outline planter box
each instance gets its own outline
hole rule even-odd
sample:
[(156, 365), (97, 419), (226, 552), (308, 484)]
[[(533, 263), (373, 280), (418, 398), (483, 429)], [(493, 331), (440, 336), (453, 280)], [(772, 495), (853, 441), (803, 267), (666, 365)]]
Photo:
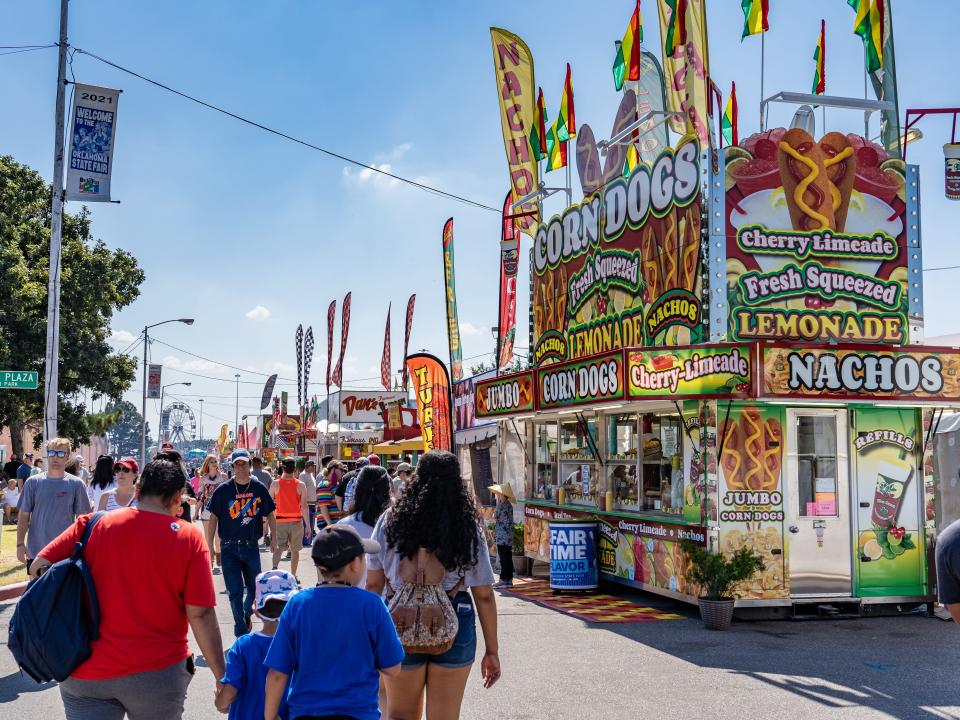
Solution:
[(711, 600), (704, 598), (699, 598), (699, 605), (701, 618), (705, 628), (711, 630), (725, 630), (731, 625), (733, 617), (735, 602), (733, 599)]

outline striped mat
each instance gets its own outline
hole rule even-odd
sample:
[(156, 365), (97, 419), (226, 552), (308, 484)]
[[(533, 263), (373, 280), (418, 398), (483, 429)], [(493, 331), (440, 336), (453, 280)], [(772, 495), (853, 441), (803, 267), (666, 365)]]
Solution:
[(683, 615), (667, 612), (663, 610), (638, 604), (628, 599), (598, 592), (578, 594), (555, 595), (551, 589), (547, 580), (536, 578), (515, 579), (512, 587), (502, 589), (508, 594), (572, 616), (589, 623), (616, 623), (647, 622), (686, 619)]

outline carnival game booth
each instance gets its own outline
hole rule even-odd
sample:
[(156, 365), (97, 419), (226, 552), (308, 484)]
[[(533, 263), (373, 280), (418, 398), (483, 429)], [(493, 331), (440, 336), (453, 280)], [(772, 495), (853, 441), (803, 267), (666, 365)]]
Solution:
[(550, 520), (592, 519), (599, 523), (599, 569), (601, 577), (691, 602), (697, 597), (679, 541), (688, 539), (722, 553), (750, 546), (764, 558), (766, 569), (738, 589), (738, 608), (812, 606), (829, 611), (856, 608), (865, 613), (884, 605), (906, 609), (931, 600), (930, 564), (935, 486), (932, 439), (937, 412), (960, 403), (960, 352), (956, 348), (796, 346), (757, 342), (670, 348), (630, 348), (477, 383), (477, 416), (525, 421), (528, 458), (523, 514), (525, 551), (531, 559), (550, 560)]

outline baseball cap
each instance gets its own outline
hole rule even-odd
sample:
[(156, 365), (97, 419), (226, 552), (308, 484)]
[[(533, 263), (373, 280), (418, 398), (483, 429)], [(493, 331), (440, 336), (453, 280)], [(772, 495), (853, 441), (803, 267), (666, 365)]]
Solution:
[(312, 459), (307, 459), (303, 467), (307, 467), (316, 466), (316, 462)]
[(378, 466), (381, 465), (381, 461), (378, 455), (372, 454), (367, 458), (370, 464)]
[(164, 442), (160, 447), (161, 451), (166, 451), (175, 449), (174, 445), (170, 442)]
[(413, 472), (414, 469), (413, 466), (406, 462), (402, 462), (398, 464), (396, 469), (398, 473), (403, 472)]
[(333, 525), (326, 527), (319, 532), (313, 543), (311, 555), (316, 564), (329, 571), (335, 571), (345, 566), (355, 558), (365, 553), (378, 553), (381, 548), (379, 543), (375, 540), (362, 538), (353, 527), (342, 525)]
[(356, 460), (355, 464), (355, 468), (359, 469), (366, 466), (371, 463), (367, 457), (361, 457)]
[(139, 472), (139, 467), (137, 461), (132, 457), (124, 457), (115, 463), (113, 468), (114, 472), (118, 471), (122, 467), (137, 473)]
[(256, 580), (254, 606), (256, 610), (261, 610), (271, 600), (289, 601), (298, 590), (298, 584), (295, 577), (287, 571), (279, 570), (270, 570), (257, 575)]
[(248, 451), (244, 449), (237, 449), (232, 452), (230, 460), (232, 464), (239, 460), (250, 464), (250, 455)]

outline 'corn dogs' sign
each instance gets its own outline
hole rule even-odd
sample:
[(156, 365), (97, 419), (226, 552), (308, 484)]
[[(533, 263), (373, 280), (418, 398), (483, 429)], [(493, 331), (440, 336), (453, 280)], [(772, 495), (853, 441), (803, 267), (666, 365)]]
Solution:
[(673, 149), (667, 148), (649, 164), (639, 163), (628, 177), (616, 179), (539, 227), (534, 235), (533, 256), (534, 363), (539, 366), (552, 362), (577, 359), (630, 346), (686, 345), (701, 338), (700, 265), (701, 230), (700, 146), (693, 138)]
[(829, 132), (817, 141), (802, 129), (779, 129), (753, 134), (739, 146), (726, 148), (727, 270), (730, 338), (735, 340), (774, 339), (816, 342), (908, 344), (905, 164), (889, 157), (884, 148), (858, 136)]
[(537, 409), (542, 410), (621, 399), (624, 397), (624, 360), (622, 350), (582, 360), (553, 365), (537, 372), (538, 393), (537, 400)]

